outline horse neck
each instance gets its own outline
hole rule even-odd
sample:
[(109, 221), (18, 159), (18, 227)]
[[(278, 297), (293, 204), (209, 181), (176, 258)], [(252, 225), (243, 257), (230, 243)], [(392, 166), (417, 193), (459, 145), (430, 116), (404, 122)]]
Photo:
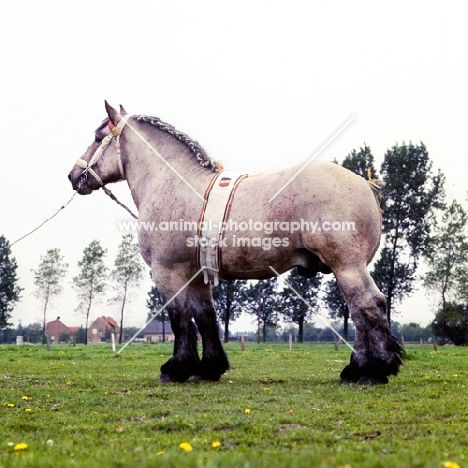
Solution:
[(125, 175), (135, 203), (140, 211), (145, 203), (154, 199), (167, 200), (174, 196), (187, 198), (189, 205), (192, 197), (197, 204), (201, 203), (207, 186), (215, 173), (209, 169), (201, 167), (189, 147), (172, 136), (145, 123), (132, 122), (137, 133), (128, 131), (129, 136), (122, 148)]

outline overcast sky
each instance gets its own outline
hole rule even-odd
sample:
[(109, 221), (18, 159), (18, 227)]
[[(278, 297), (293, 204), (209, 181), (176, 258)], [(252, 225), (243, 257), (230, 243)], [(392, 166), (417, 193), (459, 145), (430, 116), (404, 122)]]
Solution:
[[(268, 172), (307, 160), (352, 116), (356, 118), (320, 156), (322, 160), (341, 160), (352, 150), (369, 144), (379, 167), (386, 150), (394, 144), (424, 142), (436, 169), (440, 168), (446, 177), (447, 198), (463, 202), (466, 208), (468, 140), (468, 4), (465, 0), (431, 1), (235, 1), (118, 1), (69, 2), (44, 0), (0, 3), (0, 158), (0, 232), (12, 242), (54, 213), (73, 194), (66, 175), (93, 139), (93, 131), (105, 116), (104, 98), (114, 105), (123, 104), (129, 113), (156, 115), (199, 141), (214, 159), (222, 159), (227, 168), (241, 172)], [(84, 324), (84, 319), (75, 312), (76, 298), (70, 284), (84, 247), (97, 238), (109, 249), (108, 264), (111, 268), (121, 236), (117, 223), (130, 217), (101, 192), (75, 199), (55, 220), (11, 249), (19, 264), (20, 285), (24, 288), (22, 300), (15, 308), (12, 322), (27, 324), (41, 319), (41, 306), (33, 296), (32, 270), (48, 248), (59, 247), (70, 265), (63, 294), (48, 313), (48, 320), (60, 316), (67, 325)], [(435, 300), (421, 290), (399, 307), (398, 321), (428, 323), (433, 317)], [(147, 277), (132, 304), (128, 323), (142, 325), (146, 316), (145, 299), (151, 284)], [(122, 182), (111, 189), (126, 202), (132, 203), (127, 185)], [(104, 303), (91, 314), (117, 316), (117, 309)]]

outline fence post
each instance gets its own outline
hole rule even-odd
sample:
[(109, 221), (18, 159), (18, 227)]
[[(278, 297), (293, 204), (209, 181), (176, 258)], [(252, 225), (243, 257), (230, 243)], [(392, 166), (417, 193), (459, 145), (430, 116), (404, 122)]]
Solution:
[(401, 335), (401, 341), (403, 350), (405, 350), (405, 342), (403, 334), (399, 334)]
[(334, 346), (336, 353), (339, 349), (339, 340), (340, 342), (338, 335), (337, 336), (334, 332), (333, 336), (334, 338)]
[(245, 351), (245, 347), (244, 336), (242, 335), (240, 336), (241, 350), (244, 351)]

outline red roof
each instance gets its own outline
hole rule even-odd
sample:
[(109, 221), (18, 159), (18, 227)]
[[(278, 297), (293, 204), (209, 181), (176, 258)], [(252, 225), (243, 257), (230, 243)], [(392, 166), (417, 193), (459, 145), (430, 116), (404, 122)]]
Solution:
[(119, 327), (118, 323), (111, 317), (101, 317), (101, 319), (104, 319), (106, 321), (111, 325), (117, 328)]

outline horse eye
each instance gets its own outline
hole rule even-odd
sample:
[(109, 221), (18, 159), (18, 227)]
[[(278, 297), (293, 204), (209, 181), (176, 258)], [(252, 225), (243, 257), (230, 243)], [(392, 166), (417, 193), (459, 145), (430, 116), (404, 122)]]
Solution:
[(102, 142), (102, 138), (99, 138), (97, 135), (95, 138), (95, 142), (99, 144)]

